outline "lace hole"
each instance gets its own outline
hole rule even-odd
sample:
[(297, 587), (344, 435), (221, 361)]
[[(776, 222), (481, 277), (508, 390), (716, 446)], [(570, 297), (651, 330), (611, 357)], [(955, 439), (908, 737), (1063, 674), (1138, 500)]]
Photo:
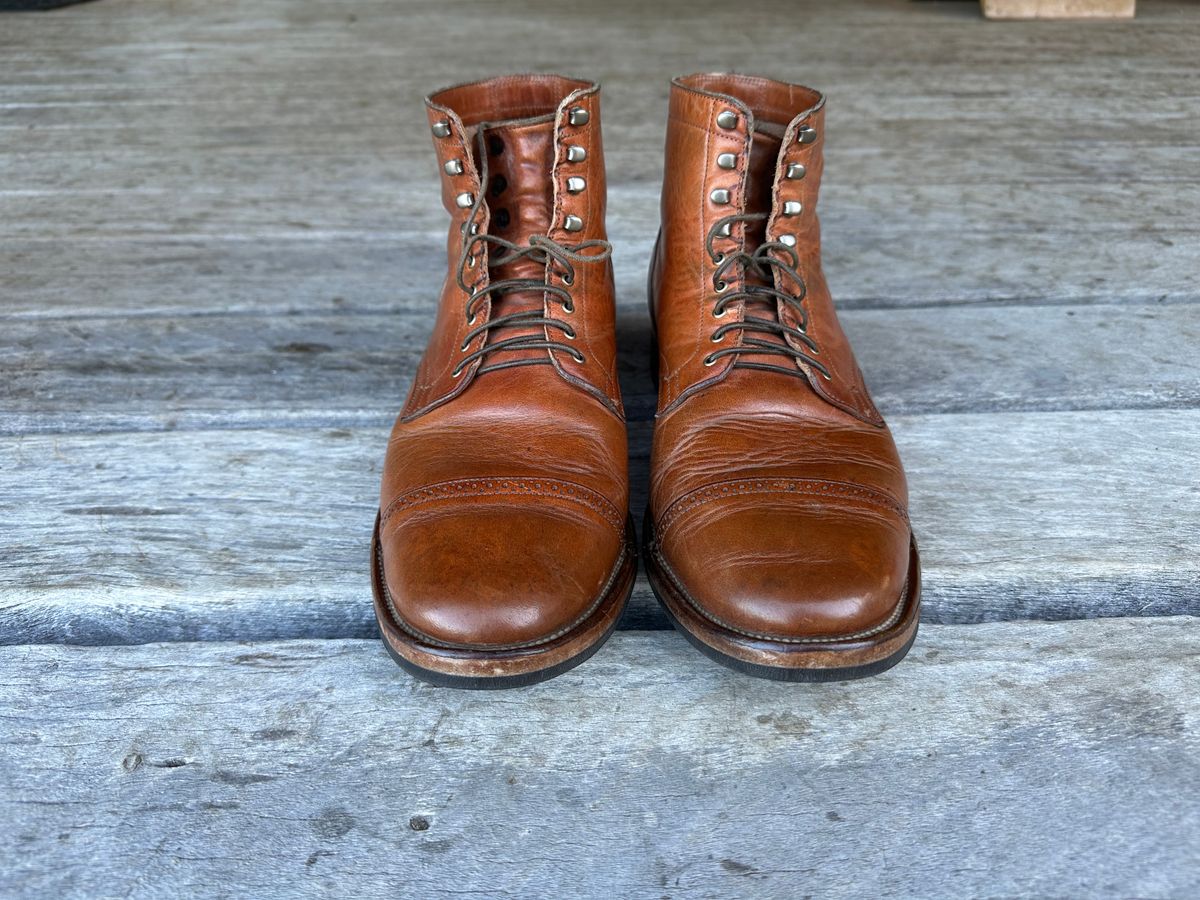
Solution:
[(714, 282), (714, 288), (718, 294), (723, 293), (728, 287), (728, 283), (723, 280), (718, 281)]
[(459, 367), (452, 371), (451, 376), (454, 380), (461, 376), (463, 372), (465, 367)]
[(573, 285), (574, 281), (573, 273), (565, 273), (562, 277), (563, 283), (567, 285)]
[(475, 324), (477, 320), (477, 315), (473, 313), (467, 317), (467, 325), (470, 326)]
[(568, 304), (564, 304), (562, 307), (563, 312), (567, 314), (572, 314), (576, 311), (573, 303)]
[(575, 352), (574, 356), (575, 362), (582, 365), (585, 361), (585, 357), (581, 353)]
[(497, 197), (507, 189), (508, 185), (507, 179), (502, 175), (498, 174), (492, 177), (490, 185), (490, 192), (493, 197)]
[(718, 310), (715, 306), (712, 314), (713, 318), (720, 319), (724, 318), (728, 312), (728, 308), (722, 307)]
[(716, 360), (715, 356), (711, 354), (705, 357), (703, 361), (704, 366), (709, 367), (715, 364)]
[(577, 334), (574, 329), (569, 328), (563, 331), (565, 337), (569, 340), (574, 340), (577, 338)]
[(720, 264), (725, 259), (725, 255), (723, 252), (720, 252), (711, 258), (714, 264)]
[(714, 343), (722, 343), (725, 334), (719, 331), (715, 331), (711, 337), (711, 341)]
[(470, 255), (467, 260), (468, 268), (474, 269), (476, 265), (476, 257)]

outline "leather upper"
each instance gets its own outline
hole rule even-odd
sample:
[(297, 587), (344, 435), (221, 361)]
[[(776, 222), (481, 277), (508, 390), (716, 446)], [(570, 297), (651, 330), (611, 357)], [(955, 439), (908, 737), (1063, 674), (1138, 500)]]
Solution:
[[(461, 315), (471, 294), (458, 284), (455, 271), (467, 236), (461, 231), (471, 211), (457, 203), (460, 196), (485, 196), (474, 226), (518, 242), (540, 232), (564, 244), (605, 239), (606, 188), (600, 126), (599, 85), (550, 75), (507, 76), (448, 88), (428, 97), (425, 104), (430, 127), (446, 126), (446, 137), (433, 136), (442, 182), (442, 201), (452, 219), (447, 246), (447, 274), (428, 351), (420, 365), (404, 410), (405, 418), (414, 418), (467, 389), (480, 365), (472, 362), (457, 378), (453, 373), (466, 335), (495, 314), (490, 300), (481, 305), (476, 323)], [(569, 320), (585, 363), (561, 353), (546, 353), (560, 375), (621, 415), (611, 303), (613, 284), (611, 264), (578, 266), (571, 292), (580, 296), (608, 298), (610, 306), (599, 300), (579, 309)], [(490, 269), (488, 245), (478, 245), (467, 288), (482, 289), (497, 275)], [(481, 128), (499, 144), (484, 140), (490, 177), (488, 185), (481, 185), (478, 133)], [(500, 208), (517, 219), (502, 229), (491, 221)], [(567, 321), (561, 306), (546, 301), (545, 316)], [(576, 194), (567, 189), (568, 178), (584, 178), (585, 188)], [(582, 230), (570, 233), (564, 225), (570, 215), (582, 221)], [(581, 148), (585, 159), (577, 163), (567, 159), (570, 148)], [(571, 111), (582, 110), (587, 120), (579, 124), (571, 124)], [(445, 175), (446, 164), (460, 163), (462, 174)], [(565, 286), (560, 271), (549, 271), (550, 283)], [(505, 178), (510, 188), (496, 192), (497, 174)], [(481, 336), (468, 349), (477, 349), (484, 340)]]
[[(662, 204), (662, 228), (651, 271), (650, 300), (658, 338), (660, 391), (651, 467), (650, 499), (656, 561), (697, 611), (731, 631), (750, 637), (799, 642), (838, 639), (881, 631), (897, 616), (908, 573), (910, 542), (906, 484), (895, 444), (871, 399), (833, 306), (821, 267), (817, 203), (824, 136), (824, 97), (809, 88), (740, 75), (695, 75), (672, 83)], [(718, 280), (720, 258), (791, 237), (804, 290), (775, 268), (768, 274), (727, 267)], [(775, 299), (734, 299), (721, 309), (718, 301), (756, 285), (801, 295), (803, 314)], [(712, 233), (724, 216), (763, 213), (766, 219), (734, 223), (726, 236)], [(762, 352), (749, 340), (792, 347), (801, 353)], [(768, 334), (751, 323), (765, 319), (787, 326)]]
[[(541, 235), (568, 246), (605, 239), (605, 192), (598, 85), (554, 76), (512, 76), (445, 89), (426, 101), (442, 182), (443, 204), (451, 215), (445, 279), (429, 344), (388, 446), (381, 492), (380, 547), (388, 600), (399, 625), (427, 644), (486, 649), (529, 646), (549, 641), (586, 617), (602, 598), (623, 553), (628, 501), (626, 435), (616, 375), (612, 268), (608, 260), (577, 262), (568, 281), (556, 263), (528, 256), (504, 263), (505, 251), (486, 241), (472, 242), (473, 259), (462, 265), (466, 289), (458, 281), (464, 245), (475, 230), (524, 247)], [(564, 287), (567, 296), (536, 290), (510, 290), (487, 296), (468, 316), (472, 292), (507, 279), (536, 279)], [(490, 331), (486, 326), (504, 316), (522, 313), (559, 323), (564, 327), (517, 322)], [(583, 362), (565, 349), (498, 346), (519, 337), (576, 350)], [(579, 230), (567, 230), (567, 216), (577, 217)], [(463, 364), (472, 353), (490, 347), (492, 351)]]

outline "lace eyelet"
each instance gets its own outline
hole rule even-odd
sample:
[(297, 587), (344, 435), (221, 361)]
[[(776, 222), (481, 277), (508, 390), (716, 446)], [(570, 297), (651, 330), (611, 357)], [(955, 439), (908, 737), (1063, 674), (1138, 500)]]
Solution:
[(569, 315), (575, 313), (575, 307), (573, 303), (563, 304), (562, 308), (563, 312)]
[(473, 269), (475, 268), (477, 261), (475, 256), (468, 256), (467, 261), (468, 268)]
[(568, 328), (563, 333), (566, 339), (570, 340), (574, 340), (577, 338), (577, 334), (574, 329)]
[(576, 363), (581, 365), (585, 363), (585, 357), (581, 353), (575, 352), (573, 355)]
[(473, 313), (468, 316), (466, 321), (468, 326), (472, 326), (476, 323), (477, 319), (477, 315)]
[(574, 281), (574, 277), (572, 273), (564, 273), (562, 276), (562, 280), (565, 285), (573, 285)]
[(463, 373), (465, 371), (465, 367), (459, 367), (452, 371), (451, 375), (452, 379), (456, 379), (460, 377)]
[(722, 251), (713, 256), (711, 261), (715, 264), (719, 264), (724, 261), (725, 255)]
[(729, 311), (727, 307), (721, 307), (720, 311), (718, 312), (715, 306), (712, 313), (714, 319), (722, 319), (727, 315)]
[(716, 358), (711, 354), (703, 359), (703, 365), (706, 367), (710, 367), (716, 363)]
[(719, 330), (713, 333), (710, 339), (713, 343), (722, 343), (724, 338), (724, 333)]
[(723, 280), (714, 282), (714, 288), (717, 293), (720, 294), (725, 292), (729, 286), (727, 282)]

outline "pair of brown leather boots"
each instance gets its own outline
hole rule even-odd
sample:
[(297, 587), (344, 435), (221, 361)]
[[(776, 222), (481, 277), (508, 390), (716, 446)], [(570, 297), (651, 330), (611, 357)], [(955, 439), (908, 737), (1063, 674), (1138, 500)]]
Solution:
[[(598, 85), (551, 75), (520, 75), (447, 88), (425, 101), (451, 226), (446, 276), (430, 341), (388, 445), (372, 558), (376, 612), (386, 646), (405, 670), (434, 683), (476, 688), (527, 685), (564, 671), (588, 658), (614, 629), (634, 584), (638, 562), (634, 526), (629, 514), (626, 431), (617, 377), (613, 275), (605, 226), (606, 195)], [(675, 625), (699, 650), (740, 671), (783, 680), (833, 680), (874, 674), (898, 662), (916, 637), (919, 606), (919, 562), (908, 519), (905, 479), (893, 439), (874, 405), (837, 319), (821, 269), (816, 205), (822, 166), (824, 97), (810, 88), (742, 75), (704, 74), (676, 79), (671, 86), (660, 231), (650, 273), (650, 308), (658, 346), (659, 395), (643, 553), (651, 586)]]

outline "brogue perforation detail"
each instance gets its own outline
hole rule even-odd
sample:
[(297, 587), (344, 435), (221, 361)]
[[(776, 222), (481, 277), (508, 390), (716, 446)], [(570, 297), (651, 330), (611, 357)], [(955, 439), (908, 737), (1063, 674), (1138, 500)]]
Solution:
[(598, 493), (575, 483), (555, 479), (514, 477), (510, 478), (491, 478), (465, 479), (438, 483), (414, 490), (393, 498), (381, 515), (380, 527), (381, 531), (393, 515), (433, 502), (473, 497), (506, 496), (530, 496), (561, 499), (587, 507), (597, 513), (619, 534), (624, 534), (624, 520), (614, 505)]

